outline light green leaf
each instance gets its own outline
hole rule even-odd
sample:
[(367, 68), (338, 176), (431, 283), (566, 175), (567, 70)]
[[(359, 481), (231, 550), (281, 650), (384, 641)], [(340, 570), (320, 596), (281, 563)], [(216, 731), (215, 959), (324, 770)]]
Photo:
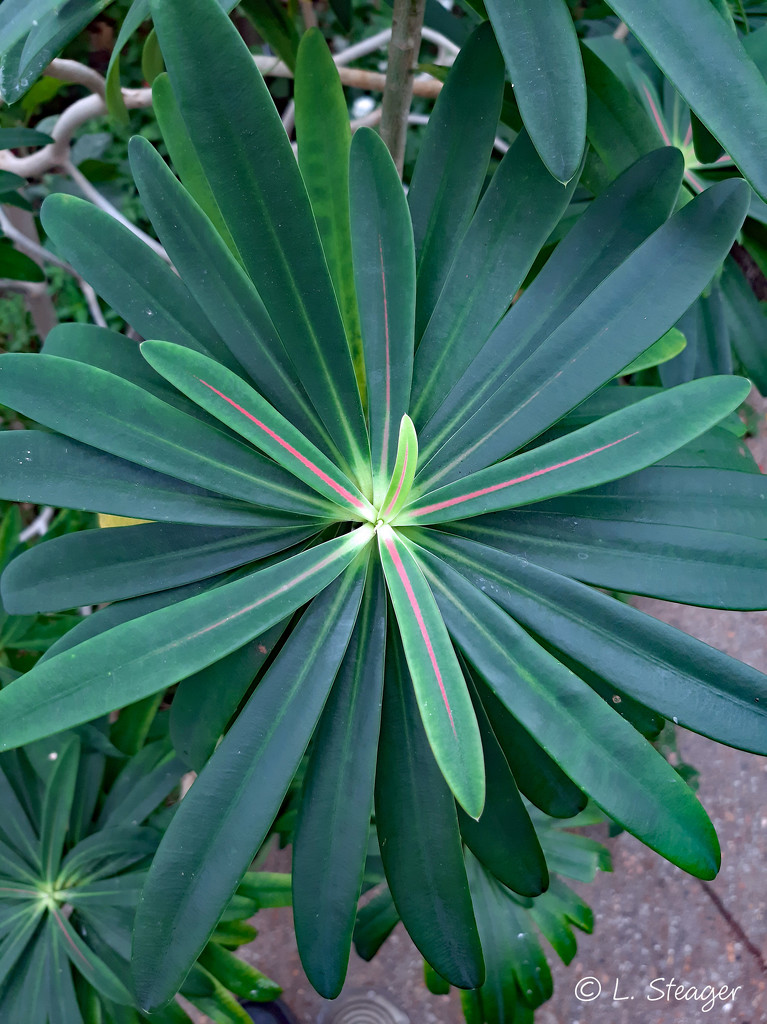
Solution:
[(439, 767), (458, 801), (473, 818), (480, 818), (484, 801), (484, 768), (480, 735), (468, 690), (451, 642), (431, 591), (408, 546), (389, 525), (378, 528), (379, 552), (425, 730)]
[(397, 427), (408, 408), (412, 377), (415, 305), (415, 259), (410, 215), (400, 179), (387, 147), (374, 131), (364, 127), (355, 134), (351, 147), (349, 180), (352, 250), (364, 356), (374, 500), (378, 505), (391, 477), (397, 452)]

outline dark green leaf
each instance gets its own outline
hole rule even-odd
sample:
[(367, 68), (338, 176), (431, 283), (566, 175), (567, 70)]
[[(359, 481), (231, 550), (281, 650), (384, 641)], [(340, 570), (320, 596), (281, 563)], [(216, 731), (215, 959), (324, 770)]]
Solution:
[(258, 1002), (275, 1000), (282, 992), (281, 987), (245, 961), (233, 955), (215, 942), (209, 942), (197, 961), (208, 971), (229, 991), (242, 998)]
[(148, 341), (141, 346), (142, 355), (176, 387), (260, 450), (294, 477), (323, 497), (329, 508), (336, 507), (338, 519), (343, 514), (349, 519), (375, 521), (375, 509), (349, 479), (281, 413), (238, 375), (205, 356), (162, 341)]
[(174, 695), (170, 715), (170, 734), (177, 752), (196, 772), (201, 771), (260, 669), (289, 624), (287, 618), (231, 654), (181, 681)]
[(34, 129), (18, 126), (0, 128), (0, 149), (11, 149), (21, 147), (34, 147), (49, 144), (54, 141), (51, 136)]
[(5, 0), (0, 18), (0, 97), (7, 104), (13, 104), (24, 95), (43, 70), (62, 49), (73, 38), (109, 4), (110, 0), (40, 0)]
[(516, 783), (526, 798), (550, 816), (558, 818), (571, 818), (586, 806), (587, 798), (510, 713), (489, 687), (480, 678), (474, 677), (483, 706), (490, 720), (493, 731), (511, 769)]
[(442, 289), (458, 245), (472, 217), (487, 171), (499, 116), (503, 88), (504, 66), (489, 23), (476, 29), (460, 52), (434, 107), (423, 135), (407, 198), (412, 218), (417, 262), (416, 340), (420, 339)]
[[(662, 383), (668, 387), (694, 378), (713, 374), (733, 372), (733, 363), (730, 332), (727, 321), (727, 310), (722, 288), (716, 283), (707, 295), (701, 296), (680, 320), (678, 326), (687, 339), (687, 347), (674, 360), (661, 366), (659, 372)], [(763, 329), (765, 324), (758, 325)]]
[(417, 425), (428, 421), (478, 353), (498, 322), (506, 312), (532, 266), (534, 259), (567, 208), (576, 184), (574, 179), (567, 188), (552, 178), (541, 161), (526, 133), (522, 131), (501, 161), (463, 237), (456, 246), (455, 257), (418, 349), (414, 370), (412, 415)]
[(517, 367), (584, 303), (600, 284), (622, 265), (635, 249), (663, 224), (673, 208), (678, 193), (684, 167), (681, 155), (671, 148), (665, 148), (647, 156), (623, 175), (594, 202), (557, 247), (541, 272), (500, 323), (464, 377), (467, 387), (453, 390), (436, 416), (421, 433), (421, 446), (428, 446), (429, 436), (434, 434), (437, 442), (460, 424), (463, 417), (476, 411), (503, 379), (503, 375)]
[(168, 686), (228, 654), (285, 617), (331, 583), (369, 540), (371, 531), (363, 526), (356, 532), (300, 554), (240, 580), (118, 626), (36, 666), (22, 679), (0, 691), (0, 709), (14, 725), (3, 734), (4, 750), (88, 720)]
[(5, 608), (19, 614), (53, 611), (129, 598), (153, 591), (167, 589), (216, 575), (290, 547), (316, 532), (316, 527), (297, 528), (296, 520), (274, 518), (274, 524), (250, 530), (151, 523), (117, 529), (85, 531), (66, 535), (36, 546), (15, 559), (3, 575), (2, 591)]
[(486, 0), (486, 7), (513, 83), (515, 96), (527, 130), (549, 171), (559, 182), (569, 182), (577, 173), (584, 151), (586, 135), (586, 88), (576, 33), (569, 10), (563, 0)]
[[(398, 525), (443, 522), (521, 505), (599, 484), (640, 470), (664, 457), (707, 430), (740, 405), (750, 391), (750, 383), (742, 378), (722, 376), (692, 381), (623, 408), (569, 434), (465, 477), (469, 462), (475, 465), (481, 460), (470, 453), (444, 464), (441, 470), (427, 477), (428, 482), (414, 488), (415, 497), (398, 518)], [(477, 449), (482, 446), (499, 454), (506, 448), (506, 441), (494, 441), (494, 433), (505, 424), (503, 419), (474, 442)], [(433, 490), (426, 490), (434, 480), (459, 475), (461, 479)], [(513, 430), (514, 409), (505, 418)]]
[(500, 699), (543, 748), (596, 803), (644, 843), (690, 873), (703, 878), (714, 878), (719, 866), (720, 852), (714, 827), (688, 787), (656, 750), (584, 683), (535, 643), (503, 609), (444, 562), (425, 552), (420, 556), (428, 567), (428, 578), (436, 590), (436, 598), (451, 633), (470, 661)]
[(239, 441), (170, 406), (120, 377), (76, 361), (53, 356), (13, 353), (0, 357), (0, 397), (11, 407), (60, 432), (151, 469), (257, 504), (303, 514), (332, 517), (332, 508), (290, 474)]
[(653, 596), (665, 600), (704, 606), (747, 610), (763, 608), (767, 603), (767, 543), (738, 535), (685, 527), (567, 516), (542, 510), (538, 512), (518, 511), (475, 520), (464, 527), (457, 523), (456, 532), (487, 545), (520, 556), (563, 575), (607, 589)]
[(48, 780), (42, 810), (40, 830), (41, 851), (40, 856), (44, 880), (50, 884), (56, 880), (61, 862), (73, 802), (80, 755), (80, 742), (74, 737), (70, 737), (56, 752), (55, 766)]
[(376, 777), (376, 821), (387, 880), (398, 911), (419, 951), (437, 972), (457, 987), (475, 987), (482, 983), (484, 972), (482, 954), (466, 878), (454, 801), (433, 756), (423, 726), (404, 655), (397, 635), (390, 633), (387, 656), (382, 723)]
[(47, 334), (42, 350), (43, 354), (72, 359), (105, 370), (137, 385), (151, 394), (178, 409), (221, 429), (221, 423), (183, 396), (163, 378), (149, 366), (140, 354), (140, 346), (134, 339), (101, 327), (89, 324), (66, 323), (57, 325)]
[(365, 424), (345, 332), (305, 188), (282, 123), (248, 49), (224, 13), (206, 0), (164, 0), (152, 4), (154, 19), (173, 88), (193, 144), (236, 245), (292, 361), (300, 371), (301, 382), (340, 451), (344, 465), (364, 488), (368, 471)]
[(279, 0), (240, 0), (240, 7), (255, 27), (258, 33), (271, 48), (291, 70), (295, 70), (299, 41), (298, 33), (291, 14)]
[(760, 473), (745, 473), (731, 470), (691, 468), (679, 470), (669, 467), (651, 467), (627, 478), (530, 507), (535, 510), (548, 511), (564, 515), (631, 522), (635, 521), (691, 527), (700, 530), (712, 530), (762, 539), (767, 538), (767, 521), (764, 504), (767, 499), (767, 479)]
[(438, 541), (432, 533), (419, 535), (419, 542), (443, 555), (476, 585), (486, 587), (497, 602), (520, 622), (615, 684), (616, 688), (692, 730), (729, 745), (766, 754), (765, 719), (767, 704), (767, 677), (760, 672), (647, 615), (586, 586), (493, 549), (455, 538)]
[(588, 102), (587, 133), (588, 140), (612, 179), (625, 171), (643, 156), (665, 145), (664, 140), (642, 103), (586, 43), (581, 45), (581, 52), (586, 78)]
[(293, 901), (296, 938), (306, 976), (325, 999), (335, 998), (343, 987), (365, 862), (373, 793), (383, 682), (386, 627), (386, 593), (379, 565), (371, 566), (359, 616), (343, 662), (315, 735), (311, 758), (305, 775), (294, 841), (293, 864)]
[(398, 913), (388, 888), (385, 884), (358, 912), (354, 932), (354, 943), (357, 954), (365, 961), (370, 961), (400, 920)]
[[(511, 359), (507, 356), (492, 374), (497, 389), (473, 416), (464, 421), (431, 461), (430, 478), (459, 452), (471, 451), (462, 461), (462, 472), (482, 466), (521, 447), (602, 385), (669, 329), (702, 291), (728, 251), (745, 215), (749, 193), (743, 181), (731, 180), (711, 186), (657, 230), (627, 258), (500, 384)], [(489, 357), (498, 329), (455, 389), (466, 387), (477, 378), (479, 360)], [(432, 430), (419, 434), (425, 460), (451, 428), (447, 427), (436, 436)], [(490, 431), (488, 441), (480, 444), (475, 440)], [(503, 323), (513, 325), (514, 308)], [(679, 247), (684, 247), (686, 259), (678, 259)]]
[(0, 493), (4, 499), (128, 516), (197, 524), (219, 524), (223, 526), (257, 527), (263, 520), (263, 513), (252, 505), (195, 486), (113, 456), (68, 438), (33, 430), (15, 430), (0, 433), (0, 448), (4, 469), (0, 487)]
[(623, 20), (706, 126), (719, 141), (760, 195), (767, 199), (767, 178), (765, 174), (763, 154), (767, 141), (767, 84), (738, 38), (712, 4), (693, 0), (676, 0), (672, 6), (660, 0), (610, 0), (610, 6)]
[(80, 974), (102, 995), (119, 1005), (132, 1005), (133, 998), (123, 983), (100, 957), (95, 954), (76, 932), (69, 921), (59, 909), (51, 908), (50, 913), (65, 943), (64, 948), (68, 956)]
[(195, 957), (199, 955), (272, 822), (313, 731), (350, 638), (362, 594), (368, 555), (362, 552), (352, 569), (313, 602), (246, 706), (178, 809), (156, 856), (137, 912), (133, 974), (141, 1006), (148, 1008), (162, 1005), (178, 989)]
[(481, 739), (469, 692), (454, 650), (433, 595), (409, 546), (390, 526), (378, 529), (379, 553), (423, 724), (431, 747), (441, 771), (460, 804), (475, 818), (479, 818), (483, 807), (485, 786)]
[(722, 291), (731, 344), (744, 370), (762, 394), (767, 394), (767, 318), (762, 304), (758, 302), (748, 282), (733, 259), (729, 258), (725, 261), (722, 277)]
[(459, 807), (458, 814), (462, 838), (478, 859), (503, 883), (515, 891), (527, 896), (536, 896), (546, 889), (548, 882), (546, 863), (533, 827), (517, 788), (514, 778), (475, 689), (470, 686), (483, 746), (487, 787), (486, 802), (481, 816), (476, 822)]
[(56, 194), (46, 198), (41, 215), (44, 228), (59, 250), (109, 304), (144, 337), (159, 337), (213, 355), (220, 360), (235, 365), (227, 349), (182, 281), (161, 258), (124, 226), (92, 204), (72, 196)]
[[(220, 336), (266, 397), (310, 437), (327, 447), (327, 435), (300, 385), (295, 371), (255, 288), (214, 227), (146, 139), (135, 137), (130, 144), (131, 167), (147, 212), (180, 275)], [(165, 337), (156, 329), (152, 337)]]
[[(188, 192), (207, 216), (235, 258), (241, 262), (238, 250), (225, 223), (178, 107), (168, 75), (163, 72), (154, 82), (152, 88), (153, 107), (174, 168)], [(145, 0), (147, 12), (150, 3)]]

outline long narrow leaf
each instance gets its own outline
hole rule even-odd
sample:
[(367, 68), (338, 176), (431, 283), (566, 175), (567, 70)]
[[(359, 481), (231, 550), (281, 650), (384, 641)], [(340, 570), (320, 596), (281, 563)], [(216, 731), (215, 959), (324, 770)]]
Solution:
[(440, 93), (423, 134), (407, 197), (412, 219), (417, 262), (416, 340), (420, 339), (441, 292), (461, 238), (469, 223), (486, 176), (501, 107), (504, 72), (503, 62), (489, 23), (483, 23), (472, 34), (461, 50)]
[(125, 335), (91, 324), (67, 323), (58, 325), (47, 334), (42, 350), (43, 354), (72, 359), (105, 370), (137, 385), (151, 394), (176, 408), (210, 424), (220, 425), (216, 420), (182, 395), (150, 367), (141, 356), (139, 343)]
[(371, 529), (362, 527), (353, 534), (331, 541), (242, 579), (116, 627), (38, 665), (22, 679), (0, 691), (0, 716), (5, 724), (0, 737), (0, 748), (8, 749), (96, 717), (171, 685), (236, 649), (277, 622), (328, 586), (349, 564), (371, 537)]
[(364, 487), (367, 470), (365, 423), (346, 336), (308, 198), (288, 140), (274, 104), (244, 42), (223, 11), (203, 0), (163, 0), (151, 4), (154, 21), (172, 84), (186, 125), (219, 207), (245, 264), (308, 394), (353, 476)]
[(396, 456), (398, 424), (408, 408), (412, 375), (415, 305), (415, 259), (410, 215), (398, 173), (383, 141), (370, 129), (363, 128), (356, 133), (351, 146), (349, 179), (352, 247), (365, 367), (374, 494), (374, 501), (379, 502), (390, 480)]
[(386, 593), (380, 566), (371, 566), (359, 616), (347, 651), (314, 738), (314, 746), (305, 777), (294, 840), (293, 865), (293, 908), (296, 939), (306, 975), (324, 998), (335, 998), (341, 990), (345, 977), (365, 863), (373, 794), (383, 685), (386, 626)]
[(561, 242), (536, 278), (500, 323), (464, 375), (459, 386), (452, 390), (437, 413), (421, 433), (421, 443), (425, 453), (434, 448), (468, 416), (475, 412), (500, 384), (503, 379), (535, 351), (641, 243), (662, 225), (672, 211), (681, 184), (684, 165), (681, 155), (674, 149), (666, 147), (640, 160), (594, 201)]
[(378, 834), (387, 880), (397, 909), (420, 953), (443, 977), (462, 987), (475, 987), (483, 982), (484, 965), (467, 883), (454, 800), (430, 749), (400, 643), (390, 630), (387, 654), (383, 710), (377, 769), (375, 805)]
[(763, 155), (767, 140), (767, 84), (737, 36), (719, 14), (714, 5), (703, 0), (675, 0), (673, 6), (656, 0), (610, 0), (610, 6), (626, 23), (706, 126), (719, 141), (760, 195), (767, 199), (767, 178), (765, 174)]
[(521, 554), (535, 564), (600, 587), (701, 606), (748, 610), (764, 608), (767, 603), (767, 545), (764, 541), (728, 533), (657, 524), (571, 517), (543, 512), (517, 512), (492, 516), (493, 521), (477, 519), (464, 529), (455, 524), (458, 533), (513, 554)]
[[(212, 223), (235, 258), (241, 263), (241, 258), (213, 194), (210, 185), (191, 140), (182, 117), (167, 73), (161, 73), (152, 84), (152, 105), (174, 169), (187, 190)], [(147, 13), (149, 8), (149, 0), (137, 0), (145, 3)]]
[(277, 519), (272, 527), (266, 522), (257, 530), (247, 530), (151, 523), (111, 530), (93, 530), (64, 535), (30, 549), (14, 560), (3, 575), (2, 592), (4, 606), (15, 614), (37, 613), (125, 599), (203, 579), (268, 556), (300, 542), (316, 532), (316, 527), (297, 528), (293, 521)]
[(459, 825), (464, 842), (491, 872), (508, 887), (525, 896), (537, 896), (547, 888), (549, 879), (544, 856), (531, 821), (523, 802), (511, 771), (492, 729), (475, 689), (472, 685), (472, 697), (482, 739), (487, 783), (487, 793), (485, 807), (478, 821), (473, 820), (462, 809), (458, 809)]
[(606, 812), (647, 845), (692, 874), (704, 878), (714, 878), (719, 866), (720, 852), (714, 827), (688, 786), (654, 748), (579, 679), (536, 644), (503, 609), (438, 558), (424, 552), (422, 558), (448, 627), (472, 664), (534, 738)]
[(59, 357), (24, 354), (5, 354), (0, 361), (0, 393), (7, 404), (50, 427), (145, 467), (258, 504), (302, 514), (332, 516), (332, 508), (292, 476), (241, 442), (165, 404), (129, 382), (97, 368)]
[(340, 309), (358, 381), (364, 384), (364, 369), (351, 244), (349, 201), (349, 157), (351, 138), (348, 109), (336, 64), (319, 29), (311, 29), (302, 36), (297, 55), (294, 95), (299, 167), (307, 190)]
[[(131, 167), (146, 210), (180, 275), (226, 345), (266, 398), (279, 406), (300, 429), (327, 446), (327, 435), (304, 391), (260, 296), (212, 224), (172, 173), (155, 149), (138, 135), (132, 139), (129, 148)], [(166, 337), (156, 329), (150, 337)]]
[(369, 556), (363, 552), (351, 570), (313, 602), (250, 700), (177, 811), (154, 860), (137, 912), (133, 964), (136, 989), (141, 1005), (149, 1009), (161, 1005), (176, 992), (193, 962), (204, 946), (268, 830), (299, 763), (324, 704), (350, 638), (359, 607)]
[(216, 524), (223, 526), (257, 527), (263, 522), (264, 512), (251, 504), (200, 488), (111, 455), (68, 438), (32, 430), (15, 430), (0, 432), (0, 447), (4, 468), (0, 484), (0, 495), (7, 500), (29, 502), (117, 515), (203, 525)]
[(192, 295), (180, 279), (161, 258), (124, 226), (92, 204), (72, 196), (54, 194), (46, 199), (41, 216), (46, 232), (56, 244), (57, 248), (109, 304), (143, 337), (160, 336), (191, 348), (208, 353), (225, 362), (235, 365), (229, 352), (202, 312)]
[(80, 743), (76, 737), (72, 737), (57, 750), (57, 757), (54, 769), (48, 781), (43, 804), (40, 829), (41, 851), (41, 864), (45, 880), (51, 885), (57, 876), (62, 857), (73, 801), (80, 757)]
[[(708, 429), (741, 404), (750, 389), (749, 381), (725, 376), (690, 382), (648, 398), (556, 440), (419, 497), (405, 509), (398, 519), (399, 524), (443, 522), (528, 503), (586, 487), (595, 486), (639, 470), (655, 462)], [(449, 464), (445, 468), (446, 475), (456, 468)]]
[(169, 729), (175, 749), (193, 770), (199, 772), (214, 751), (219, 740), (259, 671), (290, 623), (285, 619), (233, 653), (182, 681), (176, 689), (171, 707)]
[[(748, 187), (739, 179), (716, 184), (692, 201), (644, 242), (520, 365), (471, 418), (465, 421), (423, 471), (425, 479), (431, 479), (460, 452), (472, 451), (461, 463), (461, 473), (486, 465), (522, 446), (620, 371), (674, 324), (707, 284), (728, 251), (743, 220), (749, 196)], [(679, 260), (680, 247), (685, 249), (686, 259)]]
[(480, 736), (470, 696), (454, 650), (433, 596), (409, 548), (389, 526), (378, 530), (379, 552), (425, 730), (440, 769), (459, 802), (472, 817), (479, 818), (484, 802), (484, 769)]
[(524, 625), (608, 679), (623, 692), (694, 731), (731, 746), (767, 754), (767, 677), (762, 673), (718, 651), (688, 635), (598, 591), (496, 549), (457, 538), (440, 538), (430, 531), (419, 532), (417, 540), (446, 559), (477, 586), (490, 586), (493, 599)]
[(141, 352), (155, 369), (196, 402), (259, 448), (276, 463), (334, 504), (342, 508), (349, 518), (375, 520), (375, 510), (354, 484), (282, 414), (239, 376), (209, 358), (166, 342), (144, 342)]
[(576, 33), (568, 7), (562, 0), (486, 0), (486, 7), (513, 83), (515, 96), (524, 122), (542, 159), (553, 176), (560, 182), (569, 182), (578, 170), (586, 142), (586, 88)]
[(455, 253), (455, 257), (418, 349), (414, 370), (412, 415), (418, 425), (427, 422), (480, 350), (498, 322), (507, 311), (540, 250), (566, 210), (577, 182), (574, 178), (566, 188), (549, 174), (525, 132), (521, 132), (502, 160), (491, 181)]
[(623, 521), (637, 521), (690, 527), (701, 530), (707, 529), (762, 539), (767, 539), (767, 517), (764, 512), (767, 499), (767, 478), (759, 472), (691, 467), (682, 469), (662, 466), (653, 466), (627, 478), (557, 499), (546, 504), (546, 509), (564, 515)]

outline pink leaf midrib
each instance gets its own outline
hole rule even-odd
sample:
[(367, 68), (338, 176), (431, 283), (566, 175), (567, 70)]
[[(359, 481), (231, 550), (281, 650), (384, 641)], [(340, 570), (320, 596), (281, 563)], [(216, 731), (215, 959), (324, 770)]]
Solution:
[(201, 384), (208, 388), (255, 424), (289, 453), (347, 502), (351, 504), (356, 512), (365, 512), (365, 505), (345, 488), (317, 466), (287, 441), (228, 396), (204, 380), (198, 378)]
[(639, 431), (633, 433), (587, 452), (561, 462), (500, 483), (414, 510), (410, 514), (412, 518), (421, 516), (466, 502), (546, 474), (573, 464), (600, 453), (637, 435)]
[(408, 575), (395, 544), (391, 537), (384, 537), (383, 541), (396, 569), (405, 590), (427, 650), (440, 690), (454, 736), (458, 739), (453, 716), (436, 656), (419, 604)]

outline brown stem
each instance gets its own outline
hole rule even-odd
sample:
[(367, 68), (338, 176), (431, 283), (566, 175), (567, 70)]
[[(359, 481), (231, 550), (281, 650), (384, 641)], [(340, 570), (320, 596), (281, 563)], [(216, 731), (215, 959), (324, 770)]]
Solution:
[(388, 54), (388, 64), (382, 106), (381, 134), (401, 175), (404, 162), (406, 135), (413, 88), (414, 70), (419, 52), (426, 0), (394, 0), (392, 30)]

